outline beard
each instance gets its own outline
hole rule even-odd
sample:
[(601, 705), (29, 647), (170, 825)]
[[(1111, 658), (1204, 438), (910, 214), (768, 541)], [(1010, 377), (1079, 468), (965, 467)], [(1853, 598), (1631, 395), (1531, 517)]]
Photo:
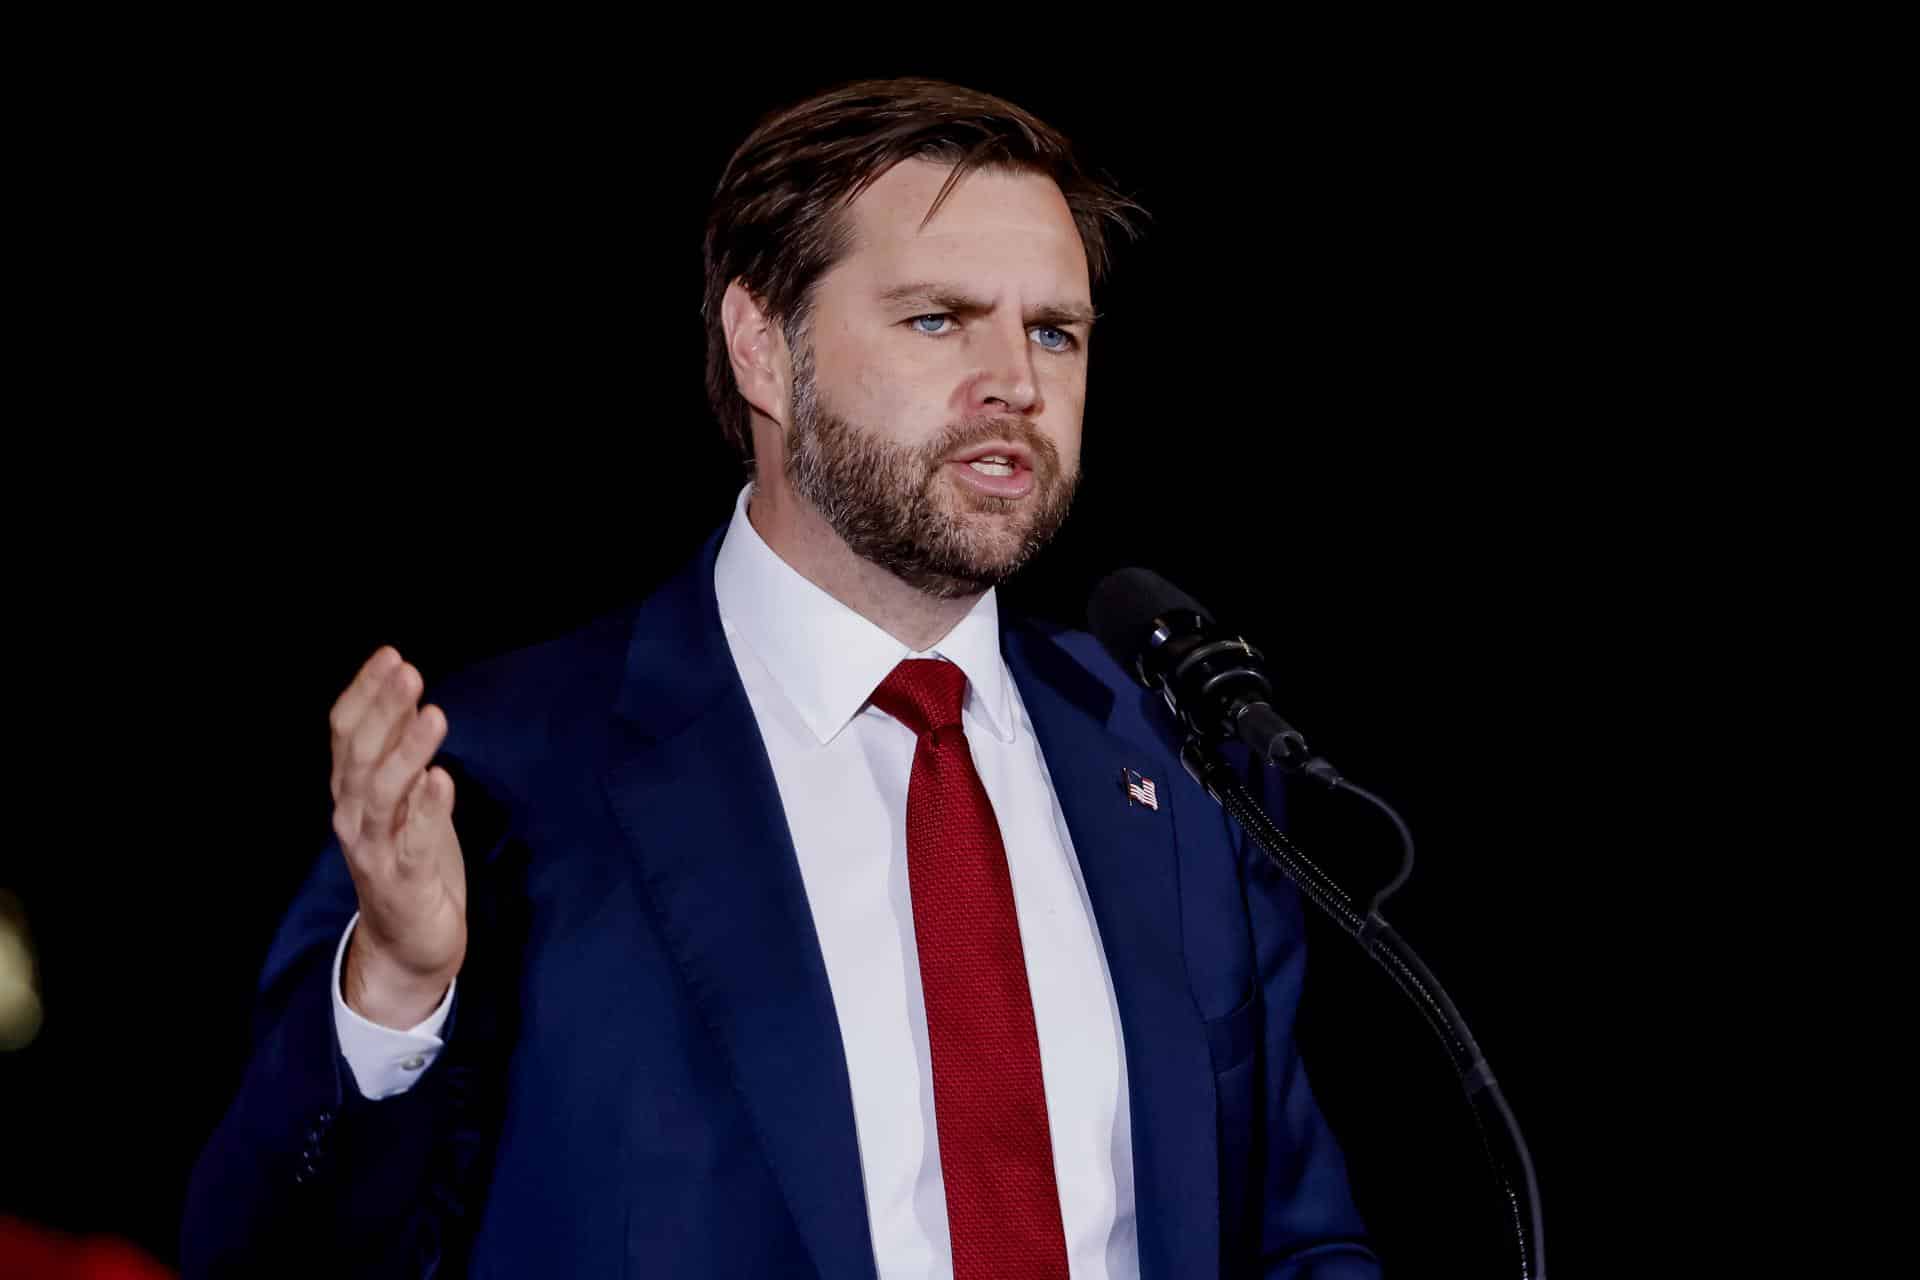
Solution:
[[(1065, 521), (1078, 480), (1078, 469), (1064, 472), (1056, 446), (1025, 419), (1010, 415), (948, 425), (935, 438), (916, 446), (894, 444), (834, 413), (818, 392), (810, 350), (803, 350), (795, 365), (791, 428), (787, 437), (785, 472), (796, 493), (813, 506), (852, 551), (931, 597), (947, 599), (976, 595), (1005, 581), (1053, 538)], [(998, 440), (1023, 445), (1031, 455), (1034, 488), (1022, 498), (1005, 498), (969, 491), (947, 479), (944, 465), (961, 450)]]

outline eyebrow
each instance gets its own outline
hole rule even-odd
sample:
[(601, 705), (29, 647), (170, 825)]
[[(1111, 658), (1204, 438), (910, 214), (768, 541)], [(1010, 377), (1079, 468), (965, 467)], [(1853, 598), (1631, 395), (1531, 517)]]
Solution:
[[(905, 304), (924, 304), (937, 311), (950, 312), (963, 317), (982, 315), (994, 309), (991, 303), (968, 294), (959, 287), (947, 284), (922, 282), (891, 287), (881, 293), (881, 301), (890, 307)], [(1091, 330), (1097, 317), (1091, 307), (1080, 303), (1055, 302), (1038, 305), (1024, 316), (1026, 324), (1050, 327), (1082, 326)]]

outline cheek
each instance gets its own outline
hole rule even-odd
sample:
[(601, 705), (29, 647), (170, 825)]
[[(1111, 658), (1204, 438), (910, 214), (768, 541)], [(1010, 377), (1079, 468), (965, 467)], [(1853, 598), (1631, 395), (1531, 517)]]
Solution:
[(841, 414), (860, 420), (886, 405), (891, 396), (891, 385), (885, 353), (875, 344), (842, 327), (817, 339), (815, 350), (815, 374), (821, 394)]
[(1061, 468), (1064, 474), (1074, 474), (1079, 468), (1081, 445), (1081, 437), (1079, 423), (1077, 419), (1072, 423), (1070, 430), (1065, 430), (1058, 434), (1054, 438)]
[(898, 440), (913, 440), (943, 428), (952, 410), (947, 393), (951, 383), (938, 369), (930, 369), (902, 360), (899, 352), (875, 347), (847, 353), (848, 358), (830, 383), (823, 374), (822, 389), (837, 411), (870, 430)]
[(851, 392), (860, 411), (870, 417), (876, 415), (890, 418), (897, 413), (904, 398), (903, 380), (897, 367), (886, 362), (876, 353), (853, 368), (850, 380)]
[(1077, 466), (1081, 448), (1086, 388), (1083, 363), (1078, 373), (1062, 377), (1046, 389), (1047, 407), (1043, 427), (1058, 449), (1062, 466), (1069, 471)]
[(1064, 413), (1070, 413), (1074, 420), (1078, 421), (1083, 413), (1087, 389), (1086, 366), (1085, 361), (1079, 361), (1059, 371), (1042, 383), (1049, 406), (1057, 406)]

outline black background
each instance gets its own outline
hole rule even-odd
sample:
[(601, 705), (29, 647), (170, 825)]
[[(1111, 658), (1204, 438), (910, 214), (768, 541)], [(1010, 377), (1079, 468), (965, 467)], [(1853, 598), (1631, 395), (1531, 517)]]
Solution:
[[(742, 476), (709, 421), (701, 389), (699, 221), (726, 155), (762, 111), (853, 74), (935, 74), (1006, 94), (1063, 128), (1154, 217), (1100, 296), (1081, 501), (1062, 539), (1007, 592), (1019, 607), (1073, 621), (1098, 574), (1129, 562), (1157, 567), (1266, 649), (1282, 675), (1281, 709), (1349, 775), (1394, 800), (1421, 841), (1421, 865), (1390, 913), (1468, 1015), (1534, 1147), (1556, 1260), (1575, 1268), (1634, 1245), (1651, 1203), (1684, 1191), (1678, 1162), (1618, 1172), (1672, 1141), (1630, 1092), (1642, 1066), (1622, 1049), (1660, 993), (1696, 983), (1621, 860), (1626, 847), (1657, 863), (1701, 836), (1672, 793), (1620, 755), (1625, 728), (1673, 696), (1650, 676), (1652, 652), (1690, 664), (1681, 620), (1724, 582), (1700, 497), (1697, 360), (1715, 287), (1712, 113), (1634, 69), (1556, 46), (1515, 61), (1462, 42), (1443, 50), (1254, 46), (1190, 61), (893, 56), (746, 67), (735, 55), (649, 51), (636, 64), (547, 47), (314, 58), (287, 46), (54, 102), (79, 144), (44, 139), (45, 333), (67, 338), (48, 422), (81, 462), (82, 495), (21, 526), (29, 585), (48, 589), (34, 648), (79, 660), (55, 689), (48, 749), (62, 761), (45, 837), (6, 849), (0, 881), (22, 893), (37, 940), (48, 1022), (30, 1049), (0, 1059), (0, 1209), (69, 1230), (123, 1234), (170, 1258), (187, 1170), (239, 1078), (251, 984), (277, 919), (327, 831), (325, 710), (364, 656), (390, 642), (435, 675), (646, 594), (725, 518)], [(1347, 1146), (1356, 1192), (1396, 1275), (1492, 1273), (1493, 1218), (1464, 1104), (1427, 1032), (1347, 942), (1318, 928), (1302, 1035), (1320, 1099)], [(1317, 807), (1300, 815), (1314, 846), (1359, 884), (1390, 874), (1391, 834), (1364, 810)]]

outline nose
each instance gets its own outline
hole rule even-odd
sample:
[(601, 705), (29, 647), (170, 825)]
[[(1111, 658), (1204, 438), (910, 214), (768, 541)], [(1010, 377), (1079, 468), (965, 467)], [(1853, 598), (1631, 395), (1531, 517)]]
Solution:
[(1012, 325), (997, 324), (976, 331), (975, 353), (978, 361), (968, 396), (972, 408), (982, 413), (1001, 412), (1033, 417), (1044, 407), (1038, 381), (1033, 347), (1024, 328), (1016, 322)]

